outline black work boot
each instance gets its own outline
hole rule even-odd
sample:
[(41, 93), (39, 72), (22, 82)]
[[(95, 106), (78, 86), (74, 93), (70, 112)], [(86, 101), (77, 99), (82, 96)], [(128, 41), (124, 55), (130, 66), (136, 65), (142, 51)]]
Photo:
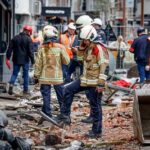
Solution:
[(71, 121), (70, 116), (62, 115), (64, 114), (59, 114), (55, 119), (55, 121), (59, 124), (63, 124), (70, 125), (71, 123)]
[(94, 133), (91, 129), (88, 134), (85, 135), (88, 136), (90, 138), (96, 138), (94, 139), (98, 138), (101, 138), (102, 134), (100, 133)]
[(11, 84), (9, 85), (8, 94), (11, 95), (13, 94), (13, 85)]
[(86, 123), (93, 123), (93, 119), (92, 116), (88, 116), (86, 119), (82, 119), (81, 122)]

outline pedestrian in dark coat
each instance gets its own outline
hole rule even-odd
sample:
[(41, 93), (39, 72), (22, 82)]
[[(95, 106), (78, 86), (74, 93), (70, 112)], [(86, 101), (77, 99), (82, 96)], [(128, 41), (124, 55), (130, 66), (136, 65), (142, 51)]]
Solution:
[(131, 53), (134, 53), (134, 58), (137, 65), (138, 70), (140, 79), (140, 81), (142, 84), (145, 80), (150, 79), (150, 71), (146, 69), (148, 67), (146, 67), (148, 63), (149, 55), (147, 55), (147, 49), (146, 51), (148, 42), (148, 36), (145, 32), (145, 29), (144, 28), (140, 28), (137, 30), (138, 38), (135, 39), (132, 44), (129, 50), (130, 50)]
[(26, 25), (23, 28), (23, 32), (20, 33), (13, 38), (10, 43), (6, 54), (6, 63), (9, 69), (11, 69), (10, 60), (10, 59), (12, 55), (13, 67), (13, 72), (11, 78), (9, 82), (9, 88), (8, 92), (11, 96), (13, 93), (13, 86), (15, 82), (21, 67), (23, 70), (23, 77), (24, 81), (23, 88), (23, 94), (28, 94), (29, 76), (29, 62), (31, 59), (31, 63), (34, 64), (34, 56), (32, 50), (32, 42), (31, 37), (30, 37), (32, 33), (32, 29), (30, 26)]

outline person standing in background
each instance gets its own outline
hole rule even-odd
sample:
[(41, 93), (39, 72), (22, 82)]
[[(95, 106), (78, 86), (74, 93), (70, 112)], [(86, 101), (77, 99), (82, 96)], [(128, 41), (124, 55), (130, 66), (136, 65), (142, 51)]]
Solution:
[(115, 41), (111, 43), (110, 42), (109, 48), (110, 50), (115, 51), (116, 55), (115, 53), (116, 57), (116, 68), (119, 69), (117, 68), (122, 69), (123, 67), (123, 62), (125, 55), (125, 51), (127, 50), (127, 46), (123, 40), (122, 34), (121, 36), (120, 34), (117, 38), (117, 41)]
[(129, 50), (130, 52), (134, 54), (134, 59), (137, 65), (138, 70), (140, 79), (141, 84), (142, 83), (146, 80), (150, 79), (149, 61), (149, 56), (150, 58), (149, 51), (149, 42), (148, 38), (149, 40), (149, 35), (145, 33), (145, 29), (142, 27), (141, 27), (137, 29), (137, 32), (138, 38), (135, 39), (132, 44)]
[(92, 23), (92, 26), (96, 29), (98, 36), (99, 43), (100, 42), (104, 44), (106, 44), (106, 35), (103, 29), (102, 28), (102, 24), (103, 26), (102, 20), (99, 18), (95, 18)]
[(31, 60), (31, 63), (34, 64), (34, 55), (32, 51), (32, 41), (30, 35), (31, 37), (32, 31), (32, 27), (28, 26), (30, 25), (25, 25), (23, 28), (23, 32), (20, 33), (13, 38), (10, 43), (6, 53), (6, 65), (7, 65), (9, 69), (11, 69), (10, 60), (11, 56), (13, 55), (12, 59), (13, 63), (13, 72), (11, 78), (9, 82), (9, 88), (8, 92), (11, 96), (13, 93), (13, 87), (19, 72), (21, 67), (23, 70), (23, 77), (24, 81), (23, 86), (23, 94), (29, 94), (29, 87), (28, 89), (29, 81), (29, 60)]
[[(73, 22), (72, 22), (68, 24), (68, 29), (64, 32), (66, 33), (61, 34), (60, 37), (59, 42), (60, 40), (60, 44), (64, 45), (66, 49), (68, 55), (70, 59), (71, 62), (73, 58), (72, 46), (76, 38), (76, 34), (75, 33), (76, 27)], [(68, 77), (68, 73), (69, 65), (64, 65), (62, 66), (63, 72), (63, 76), (64, 80), (66, 83), (69, 82), (67, 78)]]
[(70, 63), (68, 73), (68, 81), (72, 81), (74, 79), (71, 79), (71, 75), (76, 72), (76, 69), (79, 68), (78, 72), (77, 73), (78, 74), (75, 74), (75, 79), (79, 78), (80, 76), (81, 74), (82, 76), (83, 70), (83, 64), (82, 59), (83, 59), (82, 57), (78, 56), (77, 58), (77, 53), (81, 53), (81, 56), (82, 56), (83, 51), (80, 48), (80, 51), (78, 51), (78, 47), (80, 46), (80, 40), (79, 35), (81, 31), (82, 28), (86, 25), (91, 25), (92, 21), (93, 21), (91, 17), (87, 15), (82, 15), (78, 17), (75, 23), (77, 36), (76, 37), (74, 42), (72, 46), (73, 59), (72, 60)]

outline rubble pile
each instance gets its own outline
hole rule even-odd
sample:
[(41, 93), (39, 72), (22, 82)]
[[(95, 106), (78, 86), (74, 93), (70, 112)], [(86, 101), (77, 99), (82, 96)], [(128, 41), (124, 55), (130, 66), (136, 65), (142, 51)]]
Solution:
[[(92, 125), (81, 122), (81, 120), (89, 115), (90, 111), (88, 101), (84, 93), (81, 93), (75, 96), (74, 101), (72, 107), (72, 112), (71, 116), (72, 122), (71, 126), (64, 126), (63, 128), (59, 128), (53, 125), (49, 122), (45, 121), (42, 124), (38, 125), (38, 122), (41, 116), (37, 112), (37, 108), (40, 108), (42, 105), (42, 98), (38, 92), (34, 91), (31, 97), (25, 98), (20, 98), (16, 101), (12, 100), (8, 100), (9, 104), (5, 104), (5, 108), (2, 102), (4, 112), (6, 113), (9, 119), (9, 123), (8, 127), (12, 132), (14, 136), (18, 136), (27, 138), (27, 139), (32, 145), (32, 149), (41, 149), (45, 150), (49, 148), (67, 150), (77, 150), (82, 148), (86, 150), (97, 149), (104, 149), (112, 150), (118, 149), (122, 150), (125, 149), (137, 150), (139, 146), (138, 147), (138, 142), (134, 139), (133, 126), (132, 107), (133, 103), (131, 103), (133, 99), (129, 97), (125, 99), (130, 103), (124, 104), (123, 100), (119, 105), (113, 106), (103, 106), (103, 129), (102, 138), (96, 139), (90, 139), (86, 137), (86, 134)], [(53, 90), (52, 99), (52, 105), (53, 115), (59, 114), (59, 108), (54, 91)]]

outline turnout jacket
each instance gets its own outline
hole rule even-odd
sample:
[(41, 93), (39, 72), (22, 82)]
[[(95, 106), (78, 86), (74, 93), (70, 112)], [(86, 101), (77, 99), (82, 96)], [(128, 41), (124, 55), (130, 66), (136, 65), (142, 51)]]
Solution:
[(107, 75), (105, 75), (105, 71), (107, 66), (108, 66), (109, 61), (109, 57), (107, 49), (104, 49), (101, 45), (97, 44), (94, 48), (89, 48), (91, 47), (86, 48), (86, 49), (83, 53), (83, 49), (80, 54), (80, 49), (77, 54), (78, 54), (81, 59), (81, 54), (83, 54), (83, 74), (80, 79), (81, 79), (81, 86), (97, 86), (102, 84), (104, 85), (107, 78)]
[(35, 66), (35, 70), (34, 74), (39, 80), (40, 84), (52, 84), (54, 85), (63, 83), (62, 66), (62, 64), (69, 64), (70, 60), (68, 55), (66, 51), (64, 46), (60, 44), (56, 43), (53, 43), (53, 44), (46, 47), (46, 46), (41, 47), (38, 52), (36, 59)]

